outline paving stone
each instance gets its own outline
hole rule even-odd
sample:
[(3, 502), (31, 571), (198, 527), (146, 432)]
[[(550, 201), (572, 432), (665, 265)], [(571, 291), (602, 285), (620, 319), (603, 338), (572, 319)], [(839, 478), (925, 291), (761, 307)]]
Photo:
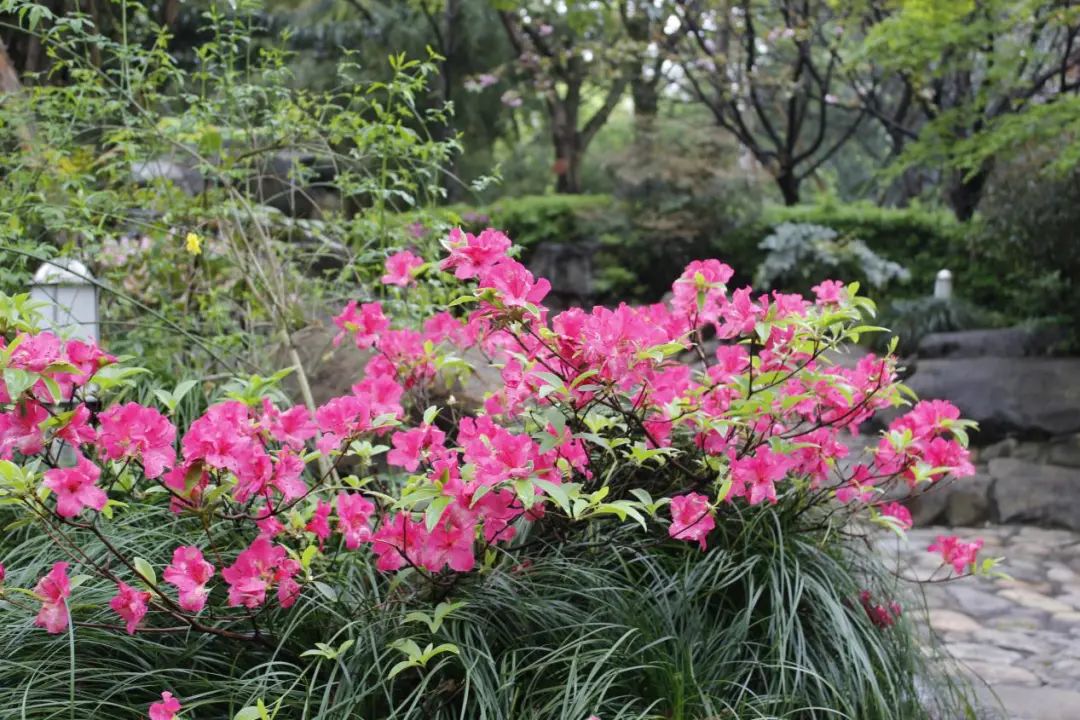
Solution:
[(955, 601), (954, 609), (974, 615), (979, 616), (1005, 611), (1013, 607), (1013, 603), (1008, 600), (999, 597), (990, 591), (979, 587), (977, 581), (966, 583), (956, 583), (948, 590)]
[(981, 628), (980, 623), (971, 617), (962, 613), (950, 610), (940, 609), (929, 610), (929, 621), (932, 628), (938, 632), (951, 633), (969, 633), (977, 631)]
[(1008, 711), (1012, 720), (1076, 720), (1080, 715), (1080, 692), (1048, 687), (1035, 688), (1021, 684), (1003, 683), (993, 688), (998, 698)]
[(1022, 654), (1014, 651), (1008, 650), (989, 644), (970, 642), (951, 642), (946, 644), (947, 650), (957, 659), (965, 661), (974, 661), (996, 665), (1005, 666), (1010, 665), (1022, 659)]
[(983, 661), (966, 661), (966, 667), (988, 683), (992, 688), (1000, 684), (1009, 684), (1036, 687), (1044, 684), (1035, 673), (1020, 667), (999, 663), (993, 660)]
[(1063, 613), (1073, 611), (1073, 607), (1069, 604), (1036, 592), (1020, 588), (1010, 588), (1000, 591), (999, 597), (1012, 601), (1024, 606), (1050, 613)]

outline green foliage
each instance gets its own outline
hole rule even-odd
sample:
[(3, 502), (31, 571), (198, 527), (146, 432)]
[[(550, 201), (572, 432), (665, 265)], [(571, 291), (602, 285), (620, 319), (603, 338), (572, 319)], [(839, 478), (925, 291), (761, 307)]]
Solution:
[(474, 208), (455, 206), (449, 208), (474, 232), (489, 226), (500, 228), (518, 244), (526, 248), (532, 248), (543, 242), (557, 242), (574, 243), (595, 239), (599, 231), (618, 212), (614, 198), (606, 195), (534, 195), (502, 199), (489, 206)]
[(25, 94), (0, 108), (0, 163), (5, 169), (0, 185), (0, 249), (6, 259), (0, 283), (17, 287), (40, 258), (58, 251), (86, 260), (102, 284), (104, 338), (113, 352), (136, 355), (159, 376), (278, 369), (267, 365), (282, 337), (337, 306), (359, 283), (374, 280), (387, 250), (417, 240), (396, 223), (398, 211), (423, 209), (443, 197), (442, 172), (458, 144), (433, 138), (428, 130), (447, 123), (447, 108), (423, 103), (437, 58), (419, 62), (395, 53), (386, 63), (385, 80), (368, 81), (350, 56), (336, 64), (330, 90), (296, 88), (290, 66), (291, 56), (281, 39), (261, 38), (249, 3), (228, 12), (210, 4), (202, 16), (200, 42), (189, 49), (198, 60), (191, 67), (177, 63), (170, 35), (145, 5), (125, 4), (129, 32), (107, 35), (79, 16), (45, 17), (30, 28), (32, 3), (10, 2), (8, 10), (26, 10), (24, 31), (34, 35), (51, 56), (50, 77), (29, 78)]
[[(165, 687), (182, 697), (186, 716), (229, 718), (261, 702), (278, 718), (375, 718), (445, 720), (463, 717), (579, 720), (594, 713), (603, 718), (692, 720), (705, 717), (752, 719), (795, 717), (827, 707), (831, 716), (853, 720), (918, 720), (933, 717), (964, 717), (966, 688), (953, 684), (938, 648), (923, 643), (912, 623), (922, 615), (920, 599), (880, 567), (875, 552), (823, 526), (808, 534), (803, 526), (818, 521), (791, 506), (753, 508), (721, 524), (717, 540), (725, 550), (702, 555), (688, 546), (637, 547), (633, 532), (622, 532), (600, 546), (586, 538), (563, 549), (537, 552), (529, 566), (499, 565), (472, 584), (455, 589), (454, 602), (432, 603), (427, 617), (410, 619), (380, 577), (356, 564), (331, 563), (336, 595), (305, 592), (292, 610), (265, 609), (255, 619), (264, 642), (240, 642), (200, 634), (144, 633), (128, 636), (92, 627), (94, 622), (112, 623), (107, 593), (79, 588), (79, 615), (89, 623), (75, 629), (76, 665), (70, 666), (65, 644), (31, 626), (28, 617), (0, 625), (0, 706), (30, 720), (67, 716), (69, 674), (75, 672), (77, 716), (107, 720), (136, 720)], [(114, 540), (123, 550), (139, 548), (151, 563), (162, 564), (175, 544), (175, 523), (198, 523), (195, 517), (177, 520), (148, 505), (118, 516), (122, 531)], [(28, 586), (46, 570), (55, 552), (45, 535), (9, 530), (4, 546), (9, 586)], [(904, 616), (890, 629), (874, 627), (859, 604), (858, 594), (864, 587), (904, 602)], [(105, 558), (105, 549), (86, 533), (78, 540), (91, 558)]]
[(885, 259), (875, 253), (859, 238), (841, 237), (834, 229), (814, 224), (785, 222), (780, 224), (759, 246), (766, 254), (755, 275), (755, 286), (764, 290), (780, 285), (806, 293), (822, 277), (841, 277), (865, 281), (865, 285), (880, 291), (893, 282), (905, 283), (911, 278), (909, 272), (899, 264)]

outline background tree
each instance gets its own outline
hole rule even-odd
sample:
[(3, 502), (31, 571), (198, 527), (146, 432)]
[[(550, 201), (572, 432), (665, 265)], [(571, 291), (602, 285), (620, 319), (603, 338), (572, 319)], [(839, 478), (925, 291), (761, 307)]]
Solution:
[[(580, 176), (581, 163), (590, 143), (609, 118), (621, 99), (628, 83), (622, 34), (615, 7), (607, 3), (568, 3), (564, 9), (558, 9), (547, 3), (538, 2), (515, 7), (515, 3), (499, 3), (500, 15), (506, 34), (517, 55), (515, 71), (528, 89), (541, 97), (548, 117), (555, 159), (553, 169), (557, 177), (556, 188), (558, 192), (577, 193), (581, 191)], [(602, 98), (590, 114), (588, 92), (597, 89)], [(507, 96), (511, 104), (521, 102), (516, 96)]]
[(771, 173), (786, 205), (799, 203), (801, 184), (825, 164), (851, 138), (867, 114), (837, 102), (842, 83), (840, 46), (843, 41), (844, 17), (834, 3), (815, 0), (676, 0), (669, 6), (679, 25), (670, 31), (681, 35), (676, 55), (688, 94), (707, 107), (718, 124), (730, 132)]
[[(853, 84), (865, 111), (883, 125), (898, 152), (897, 172), (914, 167), (946, 168), (942, 194), (959, 220), (973, 217), (994, 166), (996, 153), (1024, 145), (1024, 130), (1045, 135), (1052, 119), (1060, 121), (1073, 113), (1068, 106), (1053, 108), (1062, 101), (1074, 99), (1080, 84), (1080, 8), (1071, 0), (906, 0), (899, 4), (874, 0), (861, 6), (868, 25), (862, 74)], [(892, 87), (891, 99), (881, 89)]]

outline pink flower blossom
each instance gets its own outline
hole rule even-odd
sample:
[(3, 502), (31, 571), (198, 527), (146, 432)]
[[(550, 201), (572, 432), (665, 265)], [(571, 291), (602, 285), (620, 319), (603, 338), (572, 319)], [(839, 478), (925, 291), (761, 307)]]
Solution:
[(156, 409), (130, 402), (123, 405), (115, 405), (99, 414), (100, 428), (98, 435), (98, 443), (104, 459), (115, 460), (123, 458), (141, 460), (146, 476), (155, 479), (175, 463), (176, 457), (173, 445), (176, 434), (175, 427)]
[(269, 432), (271, 437), (283, 445), (296, 450), (304, 449), (305, 442), (315, 436), (317, 428), (308, 409), (301, 404), (284, 411), (278, 411), (268, 398), (263, 398), (263, 413), (260, 423)]
[(10, 460), (16, 451), (25, 456), (33, 455), (41, 452), (44, 448), (44, 434), (40, 425), (47, 420), (49, 416), (45, 408), (35, 401), (27, 399), (10, 412), (0, 414), (0, 459)]
[(486, 269), (481, 277), (480, 288), (494, 288), (497, 297), (505, 307), (523, 307), (527, 304), (539, 304), (550, 291), (550, 282), (543, 278), (537, 280), (527, 268), (517, 261), (508, 259)]
[(440, 520), (432, 530), (426, 539), (422, 556), (422, 565), (431, 572), (441, 571), (446, 566), (457, 572), (467, 572), (473, 569), (475, 565), (474, 543), (476, 536), (476, 528), (468, 513), (454, 515), (448, 507)]
[(6, 576), (6, 570), (3, 564), (4, 563), (0, 563), (0, 585), (2, 585)]
[(369, 525), (370, 518), (375, 509), (375, 505), (358, 493), (340, 492), (337, 497), (337, 507), (338, 529), (344, 535), (347, 549), (356, 549), (363, 543), (369, 541), (373, 535)]
[(844, 301), (846, 294), (846, 290), (845, 285), (841, 282), (833, 280), (826, 280), (811, 288), (816, 297), (816, 303), (819, 305), (838, 305)]
[(353, 335), (357, 347), (361, 349), (368, 348), (374, 345), (380, 334), (389, 327), (389, 321), (383, 313), (381, 304), (377, 302), (363, 304), (358, 307), (356, 301), (350, 301), (345, 308), (333, 321), (340, 331), (334, 338), (333, 343), (336, 347), (347, 334)]
[(415, 283), (414, 270), (424, 265), (424, 260), (407, 250), (404, 250), (393, 254), (387, 258), (385, 265), (386, 272), (381, 278), (381, 283), (406, 287)]
[(265, 535), (259, 535), (250, 546), (239, 554), (234, 564), (222, 570), (222, 576), (229, 586), (228, 603), (230, 607), (244, 606), (250, 609), (261, 606), (265, 601), (267, 591), (276, 583), (278, 587), (277, 595), (281, 607), (288, 608), (294, 603), (301, 587), (292, 579), (300, 569), (300, 563), (290, 557), (282, 545), (274, 545)]
[(510, 239), (500, 232), (489, 228), (476, 236), (463, 232), (459, 227), (450, 231), (448, 240), (444, 243), (449, 251), (449, 256), (440, 263), (440, 270), (454, 270), (455, 277), (463, 280), (477, 277), (495, 264), (507, 259), (507, 252), (511, 245)]
[(168, 691), (161, 692), (161, 701), (151, 704), (149, 711), (149, 720), (174, 720), (175, 716), (182, 708), (181, 703)]
[(305, 525), (305, 530), (314, 534), (318, 540), (320, 548), (329, 537), (331, 532), (328, 520), (333, 508), (331, 504), (322, 500), (318, 500), (315, 509), (311, 518)]
[(42, 602), (42, 606), (37, 615), (34, 622), (34, 626), (43, 627), (49, 634), (59, 634), (67, 628), (68, 622), (68, 612), (66, 602), (71, 593), (70, 581), (67, 575), (68, 563), (64, 562), (57, 562), (52, 567), (48, 574), (39, 580), (35, 587), (34, 592)]
[(889, 603), (888, 608), (880, 604), (874, 603), (871, 593), (867, 590), (860, 591), (860, 602), (872, 623), (876, 626), (883, 629), (892, 626), (902, 613), (902, 609), (899, 603), (894, 601)]
[(896, 502), (882, 504), (878, 509), (881, 515), (892, 519), (896, 522), (897, 526), (904, 530), (910, 529), (913, 524), (913, 518), (908, 508)]
[(206, 586), (214, 575), (215, 567), (205, 560), (200, 549), (194, 546), (181, 546), (174, 549), (171, 564), (165, 568), (163, 575), (165, 581), (179, 589), (179, 603), (182, 609), (188, 612), (198, 613), (204, 608), (209, 592)]
[(128, 635), (134, 634), (137, 627), (147, 613), (147, 603), (151, 597), (151, 592), (139, 591), (122, 582), (118, 582), (117, 586), (118, 592), (110, 601), (110, 606), (125, 622)]
[(940, 552), (944, 564), (951, 564), (955, 572), (959, 574), (970, 568), (976, 561), (978, 552), (983, 547), (983, 539), (978, 539), (971, 542), (961, 542), (957, 536), (949, 536), (939, 535), (935, 542), (928, 547), (928, 552)]
[(670, 537), (682, 540), (698, 542), (701, 550), (706, 550), (706, 538), (709, 532), (715, 528), (715, 521), (711, 513), (708, 498), (704, 495), (692, 492), (685, 495), (673, 497), (670, 506), (672, 521), (668, 531)]
[(418, 467), (422, 459), (424, 459), (432, 452), (444, 451), (443, 444), (445, 437), (444, 433), (436, 427), (427, 425), (408, 430), (394, 433), (391, 438), (393, 449), (387, 454), (387, 464), (401, 467), (410, 472), (414, 472)]
[(732, 496), (746, 496), (751, 505), (755, 505), (765, 500), (775, 503), (777, 498), (774, 484), (785, 477), (789, 469), (791, 461), (786, 457), (764, 446), (757, 449), (753, 455), (731, 461), (731, 472), (735, 483), (732, 490)]
[(325, 455), (339, 448), (344, 442), (372, 429), (372, 414), (370, 402), (366, 397), (354, 395), (333, 398), (316, 410), (316, 418), (318, 427), (322, 434), (316, 443), (317, 449)]
[(97, 433), (88, 423), (90, 416), (90, 410), (86, 405), (81, 404), (71, 412), (65, 424), (56, 432), (56, 436), (76, 448), (82, 444), (94, 442)]
[(720, 311), (726, 304), (727, 283), (733, 275), (733, 269), (716, 259), (691, 261), (672, 286), (673, 298), (671, 302), (673, 308), (681, 314), (698, 318), (702, 322), (714, 322), (718, 320)]
[(60, 516), (68, 518), (75, 517), (86, 507), (99, 511), (108, 503), (106, 493), (95, 485), (101, 473), (100, 469), (86, 458), (79, 455), (76, 466), (71, 468), (59, 468), (46, 471), (44, 485), (53, 491), (57, 497), (57, 512)]

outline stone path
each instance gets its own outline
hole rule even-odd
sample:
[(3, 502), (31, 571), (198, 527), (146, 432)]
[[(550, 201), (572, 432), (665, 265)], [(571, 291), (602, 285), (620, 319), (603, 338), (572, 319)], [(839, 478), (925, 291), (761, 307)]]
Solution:
[[(1013, 579), (968, 578), (955, 582), (923, 585), (929, 609), (929, 623), (955, 658), (969, 671), (982, 678), (980, 693), (988, 706), (979, 720), (1002, 717), (1012, 720), (1080, 720), (1080, 534), (1062, 530), (1047, 530), (1024, 525), (950, 529), (930, 527), (912, 529), (907, 543), (896, 547), (907, 560), (911, 573), (926, 579), (939, 563), (925, 549), (938, 534), (958, 534), (962, 539), (985, 538), (985, 555), (1006, 557), (1002, 567)], [(993, 694), (1001, 701), (1006, 712), (993, 711)]]

